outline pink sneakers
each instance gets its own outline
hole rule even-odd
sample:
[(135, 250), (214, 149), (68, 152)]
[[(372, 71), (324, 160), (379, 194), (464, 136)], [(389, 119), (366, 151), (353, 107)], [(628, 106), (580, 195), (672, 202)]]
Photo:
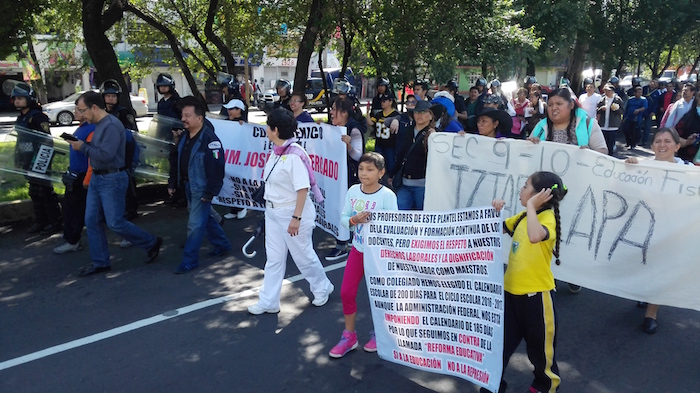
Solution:
[(356, 332), (351, 332), (344, 330), (341, 337), (340, 342), (329, 351), (329, 356), (335, 358), (341, 358), (349, 352), (354, 349), (358, 346), (357, 336)]
[(374, 331), (371, 331), (370, 334), (371, 338), (370, 339), (365, 345), (363, 348), (366, 352), (376, 352), (377, 350), (376, 339)]

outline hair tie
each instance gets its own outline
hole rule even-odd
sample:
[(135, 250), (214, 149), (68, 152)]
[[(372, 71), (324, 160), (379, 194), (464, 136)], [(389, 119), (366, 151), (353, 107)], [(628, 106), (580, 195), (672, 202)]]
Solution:
[(555, 264), (557, 265), (561, 265), (561, 262), (559, 258), (557, 257), (555, 260)]
[[(555, 184), (551, 186), (551, 190), (559, 189), (558, 188), (559, 184)], [(562, 184), (562, 188), (566, 191), (568, 191), (567, 187), (566, 186)]]

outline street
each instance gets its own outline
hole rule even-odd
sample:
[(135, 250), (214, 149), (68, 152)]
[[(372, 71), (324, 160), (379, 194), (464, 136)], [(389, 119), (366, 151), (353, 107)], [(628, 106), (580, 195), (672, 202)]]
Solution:
[[(227, 257), (207, 258), (208, 243), (203, 246), (199, 268), (184, 276), (171, 273), (179, 263), (183, 251), (178, 245), (185, 236), (186, 209), (175, 210), (159, 202), (142, 207), (137, 225), (166, 239), (159, 260), (151, 265), (144, 265), (145, 251), (136, 248), (120, 249), (116, 235), (109, 233), (113, 267), (107, 274), (78, 279), (77, 270), (90, 262), (85, 233), (82, 252), (54, 256), (51, 249), (61, 242), (58, 234), (47, 239), (26, 235), (27, 223), (0, 227), (0, 308), (0, 392), (376, 392), (478, 392), (477, 386), (460, 379), (421, 372), (385, 361), (360, 349), (372, 330), (366, 287), (361, 285), (358, 302), (358, 332), (361, 347), (336, 361), (327, 355), (342, 333), (342, 308), (339, 295), (344, 263), (326, 263), (322, 258), (333, 246), (333, 239), (317, 229), (314, 240), (316, 248), (336, 289), (327, 305), (320, 308), (312, 306), (308, 286), (289, 259), (280, 314), (254, 317), (245, 308), (256, 301), (256, 292), (262, 282), (265, 255), (262, 238), (255, 241), (250, 249), (259, 253), (249, 260), (240, 251), (262, 214), (256, 211), (243, 220), (228, 220), (224, 228), (235, 249)], [(700, 392), (700, 380), (695, 374), (700, 354), (700, 318), (696, 311), (662, 307), (659, 316), (659, 332), (651, 336), (640, 331), (644, 312), (633, 301), (609, 296), (585, 289), (578, 295), (570, 294), (565, 283), (560, 283), (557, 300), (558, 324), (557, 357), (562, 376), (562, 392)], [(531, 379), (531, 368), (522, 345), (504, 374), (512, 392), (526, 391)]]

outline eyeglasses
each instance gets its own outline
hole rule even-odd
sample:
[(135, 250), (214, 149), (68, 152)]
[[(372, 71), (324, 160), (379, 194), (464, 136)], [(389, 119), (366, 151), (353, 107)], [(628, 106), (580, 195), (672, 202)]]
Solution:
[(417, 104), (417, 100), (407, 100), (406, 103), (408, 105), (415, 105)]
[(83, 108), (85, 109), (78, 108), (76, 105), (75, 110), (76, 112), (80, 114), (84, 114), (89, 108)]

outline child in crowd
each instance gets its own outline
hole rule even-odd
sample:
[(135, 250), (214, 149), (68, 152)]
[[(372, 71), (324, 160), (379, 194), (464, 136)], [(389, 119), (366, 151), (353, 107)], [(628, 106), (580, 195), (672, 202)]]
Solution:
[[(554, 295), (555, 284), (550, 265), (553, 254), (556, 258), (556, 265), (560, 264), (559, 257), (561, 228), (559, 209), (559, 203), (568, 192), (560, 177), (550, 172), (536, 172), (529, 177), (520, 192), (520, 201), (526, 210), (505, 220), (504, 231), (513, 237), (508, 266), (504, 275), (505, 307), (503, 366), (505, 370), (510, 358), (522, 340), (526, 341), (528, 357), (533, 364), (535, 377), (529, 389), (532, 393), (545, 392), (552, 393), (556, 391), (560, 383), (559, 371), (555, 358), (556, 334), (556, 313), (554, 307)], [(492, 202), (492, 206), (498, 211), (502, 210), (506, 201), (497, 199)], [(507, 384), (502, 378), (499, 392), (505, 391)], [(482, 387), (481, 393), (489, 391)]]
[[(345, 322), (345, 329), (338, 344), (330, 350), (329, 355), (334, 358), (340, 358), (358, 346), (358, 342), (355, 327), (357, 304), (356, 300), (358, 289), (364, 273), (363, 261), (364, 241), (362, 234), (363, 225), (369, 222), (372, 211), (383, 210), (398, 210), (397, 197), (388, 187), (382, 186), (379, 182), (385, 172), (385, 161), (381, 154), (371, 152), (363, 155), (359, 161), (358, 176), (361, 183), (352, 186), (347, 193), (341, 217), (341, 224), (353, 232), (353, 246), (350, 252), (345, 269), (341, 289), (341, 297)], [(363, 347), (366, 352), (376, 352), (376, 341), (373, 331), (369, 342)]]

